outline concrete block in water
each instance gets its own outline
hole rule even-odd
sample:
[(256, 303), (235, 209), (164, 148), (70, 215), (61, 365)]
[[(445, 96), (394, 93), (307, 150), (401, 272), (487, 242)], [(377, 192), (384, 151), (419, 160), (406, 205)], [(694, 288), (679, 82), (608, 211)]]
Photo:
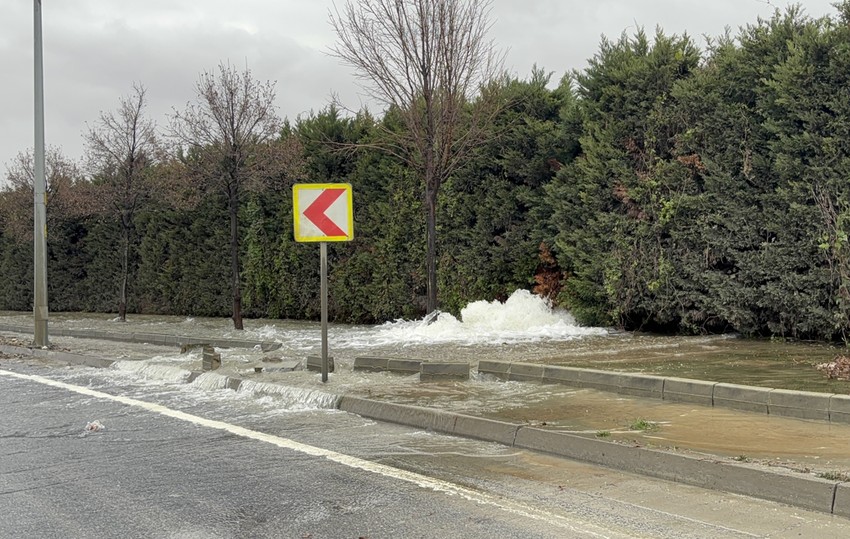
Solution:
[(456, 381), (469, 379), (469, 364), (466, 362), (424, 362), (421, 364), (420, 381), (425, 382)]
[(738, 493), (823, 512), (832, 512), (835, 483), (798, 473), (786, 473), (655, 450), (629, 446), (582, 437), (572, 434), (520, 426), (514, 446), (551, 453), (565, 457), (589, 462), (622, 470), (712, 489)]
[(578, 373), (577, 385), (580, 387), (589, 388), (616, 393), (620, 386), (620, 377), (619, 373), (588, 369), (581, 369)]
[(534, 364), (518, 362), (511, 362), (508, 374), (508, 380), (515, 381), (543, 382), (544, 365)]
[(850, 483), (842, 482), (837, 485), (833, 507), (833, 514), (850, 519)]
[[(321, 356), (307, 356), (306, 369), (309, 371), (321, 372), (322, 368), (322, 360)], [(335, 368), (334, 359), (332, 356), (328, 356), (328, 372), (334, 372)]]
[(292, 372), (301, 369), (302, 366), (302, 362), (297, 360), (284, 360), (286, 361), (281, 361), (271, 366), (264, 366), (263, 368), (264, 372)]
[(264, 341), (260, 343), (261, 351), (264, 352), (268, 352), (277, 350), (281, 348), (282, 344), (283, 343), (277, 342)]
[(513, 445), (519, 425), (492, 419), (463, 415), (456, 415), (456, 419), (451, 433), (455, 435), (496, 442), (509, 446)]
[(387, 364), (387, 370), (396, 373), (410, 375), (419, 373), (421, 369), (422, 361), (410, 359), (399, 359), (389, 358)]
[(386, 371), (388, 366), (389, 359), (384, 357), (363, 356), (355, 358), (353, 366), (354, 371), (379, 372)]
[(571, 367), (555, 366), (550, 366), (548, 365), (544, 367), (543, 378), (543, 383), (555, 383), (573, 386), (577, 386), (580, 374), (583, 369)]
[(340, 410), (377, 420), (407, 425), (419, 428), (442, 432), (451, 433), (455, 425), (456, 416), (446, 412), (428, 408), (384, 402), (349, 396), (343, 396), (340, 400), (339, 406)]
[(220, 354), (216, 352), (212, 346), (206, 345), (203, 349), (202, 369), (205, 371), (217, 370), (221, 365), (221, 358)]
[(618, 386), (617, 393), (626, 395), (649, 398), (662, 398), (665, 379), (662, 377), (650, 375), (638, 374), (620, 373), (617, 379)]
[(210, 344), (206, 342), (190, 342), (184, 339), (184, 342), (180, 344), (180, 354), (186, 353), (199, 348), (203, 349), (210, 346)]
[(830, 394), (778, 389), (772, 389), (768, 396), (768, 413), (772, 415), (785, 416), (799, 418), (829, 421)]
[(667, 401), (693, 403), (708, 406), (713, 406), (713, 398), (715, 382), (669, 377), (664, 379), (663, 394), (663, 399)]
[(477, 369), (480, 374), (490, 374), (502, 380), (507, 380), (509, 371), (511, 366), (510, 362), (487, 360), (479, 360)]
[(830, 395), (829, 412), (829, 421), (837, 423), (850, 423), (850, 395), (836, 395)]
[(737, 409), (747, 411), (763, 413), (768, 413), (768, 399), (771, 389), (734, 384), (719, 383), (714, 386), (713, 400), (714, 406)]

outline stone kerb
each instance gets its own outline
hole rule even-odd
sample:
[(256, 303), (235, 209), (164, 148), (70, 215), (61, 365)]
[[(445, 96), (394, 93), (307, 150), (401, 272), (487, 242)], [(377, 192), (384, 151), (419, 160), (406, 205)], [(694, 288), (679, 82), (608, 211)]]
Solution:
[(713, 401), (715, 406), (768, 414), (768, 397), (772, 389), (734, 384), (719, 383), (714, 386)]
[[(322, 358), (319, 356), (309, 355), (311, 356), (307, 356), (306, 367), (307, 371), (321, 372), (322, 368)], [(335, 368), (334, 359), (331, 355), (328, 358), (328, 372), (334, 372)]]
[(508, 362), (491, 360), (481, 360), (479, 360), (477, 369), (480, 374), (489, 374), (501, 380), (508, 380), (508, 374), (512, 363)]
[(544, 365), (538, 364), (512, 362), (508, 372), (508, 380), (513, 381), (543, 382)]
[(713, 398), (716, 382), (679, 378), (669, 377), (664, 379), (663, 393), (662, 398), (669, 401), (691, 403), (709, 406), (714, 406)]
[(388, 403), (344, 395), (340, 399), (338, 408), (343, 411), (378, 420), (401, 424), (434, 431), (449, 433), (454, 430), (456, 416), (439, 410), (407, 405)]
[(412, 375), (420, 373), (422, 362), (421, 360), (406, 359), (400, 358), (389, 358), (387, 364), (387, 369), (388, 371), (406, 375)]
[(619, 385), (618, 393), (628, 395), (640, 397), (660, 399), (663, 397), (663, 393), (665, 378), (657, 376), (640, 374), (620, 373), (617, 381)]
[(384, 357), (363, 356), (355, 358), (353, 365), (353, 371), (378, 372), (387, 371), (389, 359)]
[(469, 372), (470, 368), (468, 362), (424, 362), (421, 364), (420, 377), (420, 382), (460, 381), (469, 379)]
[(620, 373), (589, 369), (581, 369), (578, 374), (577, 386), (582, 387), (595, 389), (617, 393), (620, 387)]
[(850, 423), (850, 395), (831, 395), (829, 405), (829, 418), (831, 422)]
[(455, 435), (496, 442), (509, 446), (513, 446), (514, 444), (519, 425), (491, 419), (458, 414), (451, 433)]
[(779, 389), (772, 389), (768, 395), (768, 414), (773, 415), (784, 416), (807, 419), (830, 421), (830, 399), (831, 395), (827, 394)]
[(543, 383), (555, 383), (573, 386), (578, 386), (579, 375), (584, 370), (579, 368), (547, 365), (544, 367), (543, 378)]
[(828, 513), (833, 512), (833, 496), (836, 486), (836, 482), (803, 475), (760, 469), (743, 465), (720, 462), (644, 448), (622, 445), (560, 432), (527, 427), (521, 427), (517, 433), (515, 447), (536, 450), (632, 472), (707, 488), (742, 494)]
[(833, 514), (850, 519), (850, 483), (845, 482), (843, 483), (839, 483), (836, 487), (835, 497), (833, 507)]

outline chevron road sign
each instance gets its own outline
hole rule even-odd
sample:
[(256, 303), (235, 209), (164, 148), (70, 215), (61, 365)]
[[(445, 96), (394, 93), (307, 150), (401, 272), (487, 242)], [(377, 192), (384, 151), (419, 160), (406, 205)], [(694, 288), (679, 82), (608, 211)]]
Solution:
[(354, 236), (353, 225), (352, 190), (350, 184), (295, 184), (293, 190), (294, 230), (295, 240), (299, 242), (321, 242), (350, 241)]

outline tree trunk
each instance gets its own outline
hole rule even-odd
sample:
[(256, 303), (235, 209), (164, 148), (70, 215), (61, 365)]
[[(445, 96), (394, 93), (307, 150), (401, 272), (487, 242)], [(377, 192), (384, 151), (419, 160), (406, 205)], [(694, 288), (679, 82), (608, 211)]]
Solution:
[(122, 256), (121, 281), (119, 293), (118, 316), (120, 321), (126, 322), (127, 300), (127, 288), (129, 267), (129, 252), (130, 232), (126, 216), (122, 215)]
[(242, 305), (239, 264), (238, 210), (239, 203), (237, 187), (233, 185), (228, 191), (231, 241), (230, 243), (231, 259), (232, 299), (233, 303), (232, 314), (232, 318), (235, 330), (244, 330), (241, 309)]
[(437, 190), (426, 186), (426, 240), (427, 244), (426, 255), (426, 271), (427, 275), (426, 290), (426, 314), (429, 314), (437, 310), (437, 279), (436, 226)]

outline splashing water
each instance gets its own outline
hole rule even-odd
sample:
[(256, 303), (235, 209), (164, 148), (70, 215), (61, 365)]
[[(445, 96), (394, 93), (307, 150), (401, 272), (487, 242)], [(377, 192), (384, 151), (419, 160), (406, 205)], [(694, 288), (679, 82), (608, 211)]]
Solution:
[(141, 375), (151, 379), (182, 383), (186, 381), (192, 373), (188, 370), (183, 368), (173, 366), (158, 364), (151, 361), (141, 361), (123, 360), (114, 362), (112, 367), (117, 370)]
[(279, 405), (290, 411), (320, 410), (335, 409), (341, 397), (320, 390), (260, 382), (248, 380), (243, 380), (238, 389), (238, 393), (260, 397), (265, 396), (270, 397)]
[(580, 327), (568, 312), (554, 309), (543, 299), (525, 290), (517, 290), (503, 303), (496, 301), (475, 301), (461, 310), (461, 320), (446, 312), (417, 321), (397, 321), (377, 327), (372, 341), (378, 346), (400, 342), (413, 343), (450, 343), (470, 345), (554, 341), (567, 341), (585, 336), (609, 334), (607, 329)]

